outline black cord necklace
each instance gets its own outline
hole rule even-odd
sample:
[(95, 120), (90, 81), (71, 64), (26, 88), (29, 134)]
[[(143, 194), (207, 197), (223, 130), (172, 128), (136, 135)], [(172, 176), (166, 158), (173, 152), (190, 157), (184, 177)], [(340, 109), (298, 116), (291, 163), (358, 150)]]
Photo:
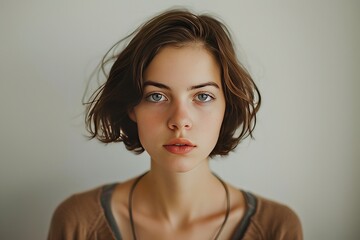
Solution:
[[(135, 228), (135, 224), (133, 218), (132, 203), (133, 197), (133, 193), (138, 183), (148, 172), (146, 172), (137, 178), (133, 184), (130, 190), (129, 195), (129, 203), (128, 210), (129, 214), (130, 222), (133, 238), (133, 240), (137, 240)], [(215, 174), (213, 175), (220, 181), (224, 188), (226, 195), (226, 212), (225, 217), (219, 229), (213, 239), (217, 240), (221, 233), (227, 221), (230, 211), (230, 200), (228, 188), (224, 181), (219, 177)]]

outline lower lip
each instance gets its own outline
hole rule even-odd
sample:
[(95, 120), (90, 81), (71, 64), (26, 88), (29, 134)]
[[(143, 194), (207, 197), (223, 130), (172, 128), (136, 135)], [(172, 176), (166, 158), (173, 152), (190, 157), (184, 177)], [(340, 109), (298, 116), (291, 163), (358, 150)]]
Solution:
[(186, 154), (193, 150), (194, 148), (194, 146), (184, 146), (168, 145), (164, 145), (165, 149), (171, 153), (176, 154)]

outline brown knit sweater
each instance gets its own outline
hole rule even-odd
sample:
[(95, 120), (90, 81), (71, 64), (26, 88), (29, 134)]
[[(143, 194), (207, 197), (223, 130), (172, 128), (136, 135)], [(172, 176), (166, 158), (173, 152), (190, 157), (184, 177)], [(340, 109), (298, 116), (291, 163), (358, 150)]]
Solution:
[[(70, 197), (58, 206), (53, 215), (49, 232), (48, 240), (101, 240), (116, 240), (115, 236), (106, 217), (100, 200), (103, 187), (98, 188), (82, 193), (76, 194)], [(295, 213), (288, 207), (272, 201), (256, 196), (257, 203), (255, 213), (251, 218), (242, 240), (299, 240), (303, 239), (301, 225), (299, 219)], [(234, 236), (233, 240), (237, 239)]]

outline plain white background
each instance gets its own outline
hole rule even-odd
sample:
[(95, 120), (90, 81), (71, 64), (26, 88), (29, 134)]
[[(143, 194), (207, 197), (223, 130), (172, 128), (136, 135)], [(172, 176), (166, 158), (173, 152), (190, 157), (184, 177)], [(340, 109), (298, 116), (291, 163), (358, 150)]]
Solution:
[(184, 6), (199, 12), (210, 12), (222, 18), (232, 31), (241, 61), (248, 67), (260, 89), (263, 97), (263, 105), (260, 112), (254, 140), (244, 142), (226, 159), (216, 159), (212, 161), (213, 170), (234, 185), (288, 205), (298, 213), (303, 225), (305, 239), (323, 240), (338, 239), (358, 239), (360, 217), (360, 163), (360, 111), (359, 104), (360, 48), (360, 5), (358, 1), (252, 1), (178, 1), (160, 0), (156, 1), (92, 0), (38, 0), (20, 1), (0, 0), (0, 136), (0, 239), (45, 239), (53, 210), (60, 202), (73, 193), (86, 190), (110, 182), (121, 181), (141, 173), (148, 168), (148, 158), (145, 154), (137, 156), (127, 152), (121, 144), (110, 144), (106, 146), (96, 141), (88, 141), (85, 136), (81, 99), (90, 75), (108, 48), (154, 14), (173, 6)]

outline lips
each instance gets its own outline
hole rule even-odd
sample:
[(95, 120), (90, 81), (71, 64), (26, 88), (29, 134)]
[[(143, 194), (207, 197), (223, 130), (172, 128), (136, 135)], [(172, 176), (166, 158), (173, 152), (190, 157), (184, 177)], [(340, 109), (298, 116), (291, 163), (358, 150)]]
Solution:
[(181, 138), (177, 138), (170, 141), (166, 144), (164, 146), (165, 149), (171, 153), (176, 154), (186, 154), (192, 151), (196, 146), (195, 144), (194, 144), (190, 141), (186, 139)]

